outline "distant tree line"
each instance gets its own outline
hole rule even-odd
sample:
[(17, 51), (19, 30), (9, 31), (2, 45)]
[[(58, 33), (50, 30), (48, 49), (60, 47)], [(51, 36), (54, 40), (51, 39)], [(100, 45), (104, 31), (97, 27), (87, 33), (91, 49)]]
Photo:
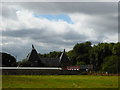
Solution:
[[(95, 71), (106, 71), (112, 73), (117, 73), (119, 69), (118, 65), (120, 64), (119, 62), (120, 58), (120, 42), (116, 43), (100, 43), (96, 45), (93, 46), (91, 42), (87, 41), (88, 42), (81, 43), (77, 43), (73, 48), (73, 49), (65, 53), (68, 55), (68, 56), (71, 62), (71, 65), (83, 65), (92, 64), (94, 68)], [(29, 62), (25, 59), (24, 59), (21, 61), (16, 62), (16, 59), (12, 56), (8, 54), (2, 53), (3, 55), (2, 62), (3, 60), (4, 66), (14, 66), (22, 64), (23, 66), (27, 66), (28, 65), (29, 67)], [(54, 51), (46, 54), (39, 54), (40, 57), (47, 58), (59, 58), (62, 52)], [(8, 58), (9, 55), (9, 59), (5, 59)], [(7, 55), (8, 56), (4, 56), (6, 55)]]
[(39, 53), (40, 58), (41, 57), (48, 58), (56, 58), (60, 57), (60, 56), (62, 52), (56, 51), (52, 51), (54, 52), (50, 52), (47, 54), (41, 54)]
[(84, 43), (77, 43), (73, 48), (73, 50), (69, 50), (71, 51), (67, 52), (68, 56), (70, 59), (72, 63), (72, 65), (81, 65), (92, 64), (94, 66), (94, 70), (97, 71), (106, 71), (112, 73), (117, 73), (119, 69), (118, 68), (120, 57), (120, 42), (116, 43), (100, 43), (97, 45), (92, 46), (91, 42), (88, 41)]

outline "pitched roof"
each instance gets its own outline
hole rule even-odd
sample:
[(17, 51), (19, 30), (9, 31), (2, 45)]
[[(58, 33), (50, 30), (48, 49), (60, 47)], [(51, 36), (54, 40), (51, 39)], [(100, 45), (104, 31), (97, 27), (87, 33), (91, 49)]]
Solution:
[(31, 66), (43, 66), (42, 62), (41, 64), (41, 59), (40, 59), (36, 50), (32, 44), (32, 50), (30, 54), (28, 55), (27, 60), (31, 62)]
[(32, 44), (32, 50), (30, 54), (29, 54), (27, 59), (29, 60), (27, 61), (33, 61), (40, 60), (39, 56), (38, 55), (36, 50)]
[(61, 54), (59, 62), (61, 66), (66, 66), (70, 65), (70, 63), (69, 59), (66, 54), (65, 52), (65, 48), (62, 54)]

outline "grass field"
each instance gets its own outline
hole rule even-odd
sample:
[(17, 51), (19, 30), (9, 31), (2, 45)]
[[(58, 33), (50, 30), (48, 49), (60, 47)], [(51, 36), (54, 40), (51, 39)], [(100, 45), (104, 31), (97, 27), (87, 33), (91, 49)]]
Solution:
[(118, 88), (118, 76), (92, 76), (82, 75), (84, 76), (80, 75), (3, 75), (2, 78), (2, 87), (5, 88)]

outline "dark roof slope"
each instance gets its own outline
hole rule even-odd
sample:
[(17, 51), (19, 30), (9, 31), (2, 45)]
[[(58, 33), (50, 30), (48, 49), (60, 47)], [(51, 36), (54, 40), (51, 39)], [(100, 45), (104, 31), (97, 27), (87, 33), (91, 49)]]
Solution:
[(32, 46), (32, 51), (31, 52), (28, 56), (27, 60), (31, 62), (31, 66), (43, 66), (37, 52), (33, 45)]
[(28, 57), (28, 61), (33, 61), (40, 60), (39, 56), (38, 55), (36, 50), (32, 44), (32, 50)]
[(70, 62), (68, 57), (67, 56), (65, 52), (65, 48), (64, 50), (60, 57), (60, 61), (59, 59), (60, 66), (66, 66), (70, 65)]

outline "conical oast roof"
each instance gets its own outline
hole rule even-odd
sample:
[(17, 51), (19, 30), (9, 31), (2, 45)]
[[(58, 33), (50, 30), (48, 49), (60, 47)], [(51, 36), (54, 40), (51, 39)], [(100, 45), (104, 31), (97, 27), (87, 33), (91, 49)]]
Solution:
[(70, 64), (69, 58), (67, 56), (65, 52), (65, 48), (62, 54), (61, 54), (59, 62), (60, 64), (60, 66), (69, 66)]
[(33, 45), (32, 46), (32, 50), (28, 57), (28, 61), (32, 62), (31, 63), (31, 66), (42, 66), (42, 64), (37, 52)]

